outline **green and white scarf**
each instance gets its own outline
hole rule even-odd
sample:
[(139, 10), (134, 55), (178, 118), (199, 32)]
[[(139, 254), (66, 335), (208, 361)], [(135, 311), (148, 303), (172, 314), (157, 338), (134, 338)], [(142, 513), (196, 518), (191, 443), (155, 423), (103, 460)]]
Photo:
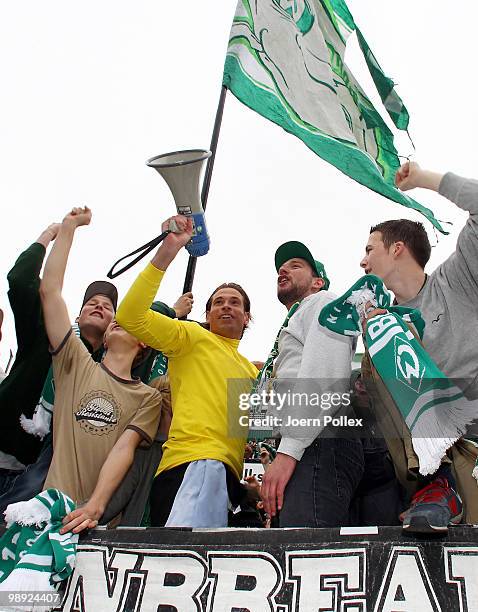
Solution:
[[(32, 419), (28, 419), (23, 413), (20, 418), (21, 426), (26, 432), (37, 436), (42, 439), (50, 432), (51, 426), (51, 422), (53, 415), (55, 395), (55, 390), (53, 376), (53, 368), (50, 366), (42, 391), (39, 401), (35, 409)], [(79, 327), (76, 323), (72, 325), (73, 332), (80, 338), (80, 332)]]
[(75, 504), (68, 496), (55, 489), (49, 489), (29, 500), (9, 505), (5, 513), (5, 518), (8, 528), (0, 540), (0, 591), (56, 591), (55, 587), (72, 573), (75, 563), (78, 535), (70, 532), (63, 535), (59, 533), (62, 526), (62, 519), (75, 509)]
[[(271, 389), (271, 381), (273, 377), (274, 363), (279, 353), (279, 338), (283, 329), (287, 327), (291, 318), (300, 305), (300, 301), (293, 304), (289, 310), (286, 317), (277, 334), (272, 348), (267, 359), (258, 374), (251, 390), (251, 394), (256, 394), (264, 391), (269, 392)], [(257, 440), (258, 441), (272, 438), (273, 432), (271, 428), (266, 426), (254, 426), (251, 421), (248, 438)], [(267, 408), (261, 405), (250, 405), (249, 410), (249, 417), (252, 419), (263, 419), (267, 413)]]
[(365, 342), (372, 362), (400, 412), (411, 434), (413, 447), (419, 459), (419, 472), (424, 475), (433, 474), (438, 468), (445, 453), (463, 434), (466, 428), (478, 415), (477, 402), (467, 400), (460, 389), (443, 374), (408, 327), (405, 321), (413, 323), (422, 338), (424, 323), (419, 311), (398, 306), (390, 306), (391, 300), (390, 295), (379, 278), (372, 275), (367, 275), (360, 279), (342, 296), (324, 307), (319, 316), (320, 323), (332, 331), (345, 335), (360, 335), (362, 331), (361, 322), (370, 306), (387, 309), (387, 314), (378, 315), (369, 320), (365, 337)]
[(289, 321), (300, 305), (300, 301), (293, 304), (289, 310), (285, 319), (277, 334), (272, 348), (265, 363), (256, 378), (253, 389), (254, 393), (272, 378), (274, 363), (279, 353), (279, 338), (282, 330), (288, 326)]

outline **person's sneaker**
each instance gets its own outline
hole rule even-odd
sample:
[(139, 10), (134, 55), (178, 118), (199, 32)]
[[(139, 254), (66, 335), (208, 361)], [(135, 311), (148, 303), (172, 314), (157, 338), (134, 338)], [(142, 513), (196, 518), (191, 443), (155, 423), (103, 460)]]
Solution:
[(463, 514), (463, 504), (458, 494), (450, 487), (446, 478), (439, 477), (420, 490), (413, 496), (410, 508), (403, 515), (403, 529), (409, 532), (418, 533), (432, 533), (447, 532), (449, 524), (459, 524)]

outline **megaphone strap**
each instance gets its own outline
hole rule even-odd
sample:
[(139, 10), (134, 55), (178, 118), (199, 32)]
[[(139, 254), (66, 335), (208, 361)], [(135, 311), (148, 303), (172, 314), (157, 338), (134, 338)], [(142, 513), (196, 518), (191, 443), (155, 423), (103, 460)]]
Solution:
[[(116, 261), (107, 274), (107, 278), (113, 279), (115, 278), (132, 267), (155, 248), (171, 231), (168, 229), (157, 237)], [(114, 273), (114, 270), (121, 262), (138, 253), (140, 254), (118, 271)]]

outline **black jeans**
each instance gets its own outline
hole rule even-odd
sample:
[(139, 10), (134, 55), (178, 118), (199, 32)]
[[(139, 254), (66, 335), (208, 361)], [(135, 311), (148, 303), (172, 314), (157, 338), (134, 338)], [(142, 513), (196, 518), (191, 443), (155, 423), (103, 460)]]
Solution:
[(285, 490), (284, 503), (279, 517), (280, 527), (337, 527), (349, 525), (349, 508), (356, 489), (360, 482), (364, 469), (364, 460), (363, 449), (360, 439), (318, 438), (306, 450), (302, 458), (297, 464), (296, 468)]
[(23, 470), (13, 470), (0, 468), (0, 496), (7, 491), (12, 487), (13, 483), (18, 476), (23, 473)]

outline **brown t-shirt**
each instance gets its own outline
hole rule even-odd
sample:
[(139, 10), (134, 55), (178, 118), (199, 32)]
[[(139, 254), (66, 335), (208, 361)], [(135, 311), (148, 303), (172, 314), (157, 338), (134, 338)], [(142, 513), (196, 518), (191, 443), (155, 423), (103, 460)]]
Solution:
[(94, 362), (81, 340), (70, 331), (52, 356), (55, 391), (55, 404), (53, 422), (53, 459), (43, 489), (56, 488), (67, 494), (78, 504), (86, 502), (94, 491), (100, 471), (109, 453), (125, 429), (133, 429), (143, 437), (142, 444), (150, 444), (157, 431), (160, 413), (161, 396), (159, 392), (137, 380), (125, 380), (116, 376), (103, 365)]

